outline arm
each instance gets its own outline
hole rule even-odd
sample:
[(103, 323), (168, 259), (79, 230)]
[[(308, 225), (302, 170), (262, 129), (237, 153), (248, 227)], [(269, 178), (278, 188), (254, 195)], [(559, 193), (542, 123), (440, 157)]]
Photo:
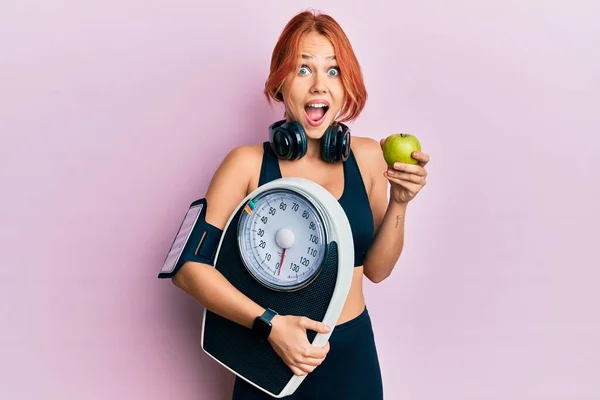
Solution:
[[(405, 219), (408, 204), (416, 195), (425, 184), (425, 178), (427, 174), (424, 167), (430, 158), (427, 154), (421, 153), (412, 155), (419, 161), (419, 165), (414, 165), (395, 163), (393, 175), (389, 174), (390, 169), (384, 159), (381, 149), (384, 141), (378, 144), (373, 140), (368, 140), (368, 145), (365, 145), (365, 155), (370, 161), (372, 182), (370, 200), (374, 218), (375, 230), (375, 236), (365, 258), (364, 265), (365, 276), (374, 283), (378, 283), (390, 276), (403, 250), (405, 234)], [(390, 192), (388, 200), (388, 187)]]
[[(210, 265), (194, 262), (186, 262), (172, 280), (174, 284), (195, 299), (207, 309), (223, 317), (231, 320), (246, 327), (251, 328), (255, 318), (264, 312), (264, 308), (260, 306), (236, 289), (220, 272)], [(236, 207), (245, 197), (250, 177), (249, 168), (239, 167), (250, 165), (252, 160), (252, 150), (247, 147), (238, 147), (227, 155), (213, 176), (206, 195), (207, 203), (206, 221), (222, 230)]]
[[(251, 329), (255, 319), (266, 310), (237, 289), (216, 269), (210, 265), (194, 262), (186, 262), (172, 280), (174, 284), (196, 300), (207, 309), (225, 318)], [(239, 147), (228, 154), (216, 172), (209, 186), (206, 196), (207, 202), (205, 221), (223, 230), (233, 211), (247, 195), (252, 177), (252, 167), (260, 158), (251, 147)], [(311, 320), (305, 317), (285, 315), (276, 315), (272, 320), (272, 330), (268, 339), (276, 352), (295, 375), (304, 375), (310, 372), (323, 361), (329, 350), (329, 343), (322, 347), (313, 347), (309, 341), (305, 330), (309, 329), (324, 334), (329, 330), (323, 323)]]
[(405, 216), (407, 204), (400, 204), (388, 199), (388, 193), (389, 183), (384, 174), (387, 169), (387, 165), (383, 157), (380, 146), (376, 141), (368, 139), (364, 146), (364, 157), (370, 161), (363, 164), (372, 166), (369, 172), (371, 179), (370, 201), (374, 219), (375, 236), (364, 260), (364, 275), (374, 283), (379, 283), (390, 275), (401, 254), (404, 244), (404, 238)]
[(379, 214), (384, 213), (372, 243), (367, 253), (364, 263), (364, 273), (366, 277), (374, 283), (378, 283), (390, 276), (401, 254), (404, 245), (405, 215), (406, 215), (407, 203), (396, 203), (392, 201), (388, 202), (384, 195), (384, 200), (377, 203)]

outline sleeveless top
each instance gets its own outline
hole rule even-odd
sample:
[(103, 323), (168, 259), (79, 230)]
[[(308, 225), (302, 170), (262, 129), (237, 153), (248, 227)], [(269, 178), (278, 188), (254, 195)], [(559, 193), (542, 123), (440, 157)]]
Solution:
[[(351, 150), (348, 159), (343, 163), (344, 179), (344, 189), (341, 197), (338, 201), (344, 210), (350, 225), (354, 241), (355, 267), (362, 266), (365, 255), (373, 239), (374, 231), (374, 220), (367, 193), (357, 162)], [(264, 152), (262, 162), (259, 181), (258, 185), (260, 186), (271, 181), (282, 177), (277, 156), (272, 150), (268, 141), (263, 143)]]

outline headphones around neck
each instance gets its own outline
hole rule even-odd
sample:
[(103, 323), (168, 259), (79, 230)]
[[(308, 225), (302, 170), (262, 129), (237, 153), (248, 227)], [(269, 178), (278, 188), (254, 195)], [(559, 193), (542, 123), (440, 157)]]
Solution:
[[(296, 121), (287, 122), (286, 120), (280, 120), (269, 126), (269, 136), (270, 146), (278, 158), (285, 160), (296, 160), (301, 158), (306, 155), (307, 149), (307, 139), (306, 134), (301, 124)], [(321, 155), (323, 160), (330, 163), (334, 163), (347, 160), (349, 156), (350, 152), (351, 135), (349, 127), (342, 123), (338, 122), (327, 128), (321, 140)]]

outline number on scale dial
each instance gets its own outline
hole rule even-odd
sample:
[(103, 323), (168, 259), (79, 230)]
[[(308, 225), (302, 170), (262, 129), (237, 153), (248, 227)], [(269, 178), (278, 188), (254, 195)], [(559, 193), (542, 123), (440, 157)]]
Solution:
[(319, 274), (325, 254), (326, 240), (323, 221), (318, 211), (304, 196), (292, 191), (282, 189), (264, 193), (246, 203), (241, 215), (238, 227), (238, 244), (244, 265), (259, 282), (275, 290), (291, 290), (300, 288), (309, 283)]

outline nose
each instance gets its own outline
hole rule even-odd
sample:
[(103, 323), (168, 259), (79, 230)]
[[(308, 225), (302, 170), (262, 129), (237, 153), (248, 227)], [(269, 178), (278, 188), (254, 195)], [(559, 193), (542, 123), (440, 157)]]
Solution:
[(322, 94), (327, 92), (327, 87), (325, 83), (324, 78), (321, 74), (322, 73), (315, 73), (314, 76), (310, 91), (314, 94)]

